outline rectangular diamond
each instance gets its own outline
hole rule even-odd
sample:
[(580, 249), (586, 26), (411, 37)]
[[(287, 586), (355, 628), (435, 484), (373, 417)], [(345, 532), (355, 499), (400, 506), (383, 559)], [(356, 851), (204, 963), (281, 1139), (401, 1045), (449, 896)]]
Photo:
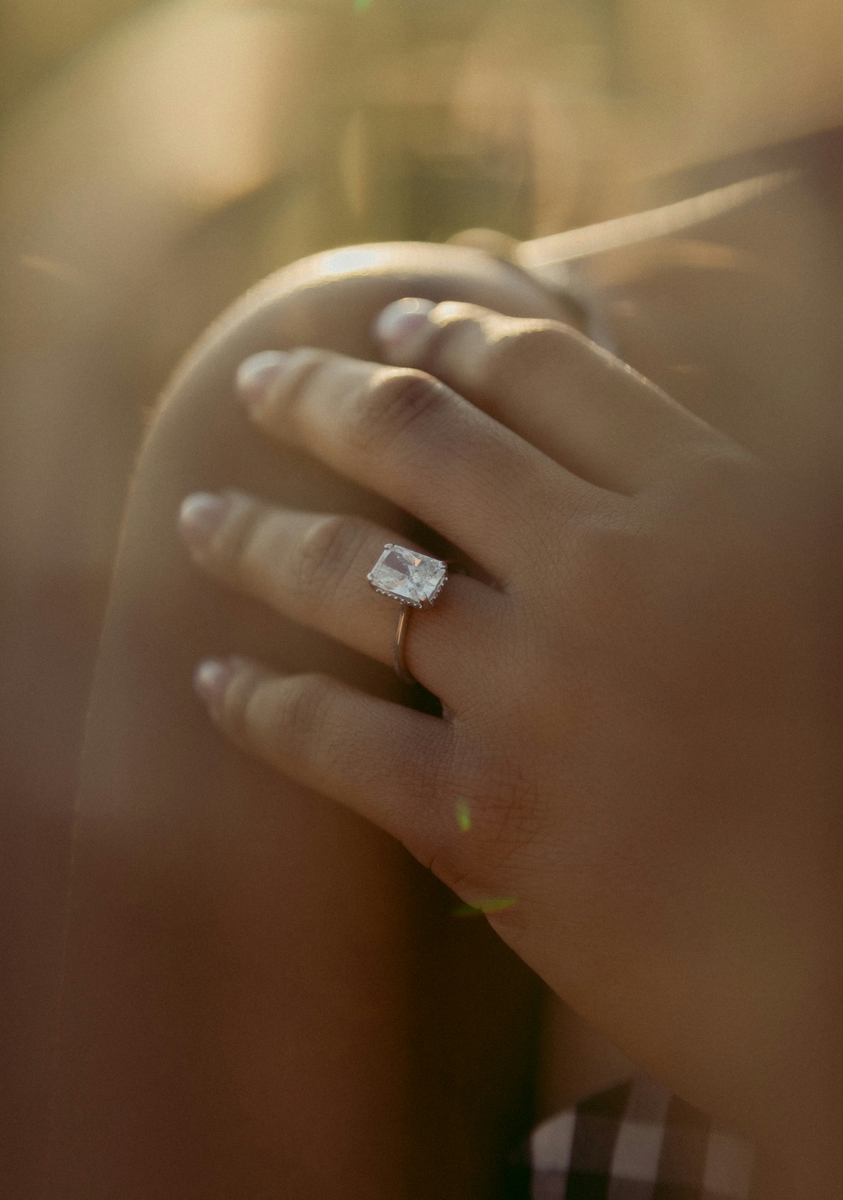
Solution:
[(447, 577), (447, 563), (394, 544), (388, 544), (367, 578), (380, 593), (416, 607), (421, 607), (423, 603), (433, 603)]

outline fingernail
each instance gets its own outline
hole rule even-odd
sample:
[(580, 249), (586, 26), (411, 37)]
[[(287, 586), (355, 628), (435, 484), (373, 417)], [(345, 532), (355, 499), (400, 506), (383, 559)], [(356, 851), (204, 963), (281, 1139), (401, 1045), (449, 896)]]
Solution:
[(236, 664), (231, 660), (226, 661), (210, 658), (199, 663), (194, 675), (193, 682), (195, 691), (204, 702), (212, 709), (217, 709), (221, 707), (227, 690), (236, 671)]
[(269, 350), (249, 356), (239, 366), (236, 376), (236, 387), (240, 398), (247, 404), (259, 402), (269, 389), (286, 372), (291, 355), (287, 352), (278, 350)]
[(398, 347), (407, 342), (429, 324), (428, 316), (437, 304), (426, 299), (409, 297), (393, 302), (381, 311), (374, 323), (374, 336), (391, 347)]
[(190, 549), (198, 551), (204, 549), (221, 525), (231, 505), (231, 498), (201, 491), (188, 496), (181, 505), (178, 521), (180, 533)]

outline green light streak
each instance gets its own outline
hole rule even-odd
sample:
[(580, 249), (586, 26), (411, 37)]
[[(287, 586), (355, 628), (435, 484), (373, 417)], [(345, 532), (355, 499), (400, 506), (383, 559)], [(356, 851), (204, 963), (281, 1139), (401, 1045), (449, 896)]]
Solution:
[(473, 917), (497, 912), (508, 908), (516, 904), (516, 899), (509, 897), (488, 898), (477, 905), (462, 904), (453, 910), (453, 915), (457, 917)]
[(469, 805), (467, 800), (463, 797), (458, 797), (456, 804), (456, 817), (459, 828), (464, 833), (470, 831), (472, 824)]

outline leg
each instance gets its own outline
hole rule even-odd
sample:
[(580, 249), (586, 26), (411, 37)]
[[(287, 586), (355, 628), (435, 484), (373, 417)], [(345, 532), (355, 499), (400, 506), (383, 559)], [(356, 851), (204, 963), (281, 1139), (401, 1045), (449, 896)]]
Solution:
[(188, 1197), (494, 1195), (494, 1179), (528, 1081), (535, 989), (530, 976), (481, 923), (454, 923), (449, 898), (411, 863), (400, 847), (350, 815), (231, 752), (210, 728), (189, 687), (193, 666), (203, 654), (238, 650), (288, 667), (326, 670), (385, 693), (397, 687), (388, 672), (209, 585), (192, 571), (173, 530), (179, 501), (190, 490), (236, 485), (302, 507), (358, 511), (395, 527), (399, 515), (299, 458), (282, 458), (254, 435), (231, 399), (232, 372), (245, 353), (305, 341), (365, 353), (370, 318), (388, 300), (409, 292), (460, 297), (550, 316), (554, 306), (508, 270), (454, 250), (462, 277), (445, 274), (430, 247), (412, 273), (378, 262), (373, 276), (327, 276), (325, 266), (293, 269), (222, 322), (178, 377), (147, 439), (130, 501), (92, 701), (75, 838), (60, 1029), (49, 1197), (184, 1200)]

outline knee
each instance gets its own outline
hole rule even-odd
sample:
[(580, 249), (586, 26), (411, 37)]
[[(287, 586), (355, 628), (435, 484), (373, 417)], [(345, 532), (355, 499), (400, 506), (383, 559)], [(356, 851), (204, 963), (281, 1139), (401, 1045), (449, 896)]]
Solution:
[(286, 267), (253, 288), (214, 323), (187, 356), (166, 391), (153, 425), (152, 442), (165, 430), (169, 440), (181, 430), (187, 445), (215, 443), (230, 464), (240, 448), (254, 466), (254, 439), (243, 430), (243, 422), (232, 403), (232, 385), (237, 366), (248, 355), (266, 349), (309, 344), (366, 359), (376, 359), (378, 352), (369, 334), (375, 316), (388, 303), (405, 295), (417, 295), (437, 301), (448, 299), (464, 300), (518, 316), (563, 317), (555, 299), (518, 270), (477, 250), (462, 247), (416, 243), (387, 243), (325, 252)]

